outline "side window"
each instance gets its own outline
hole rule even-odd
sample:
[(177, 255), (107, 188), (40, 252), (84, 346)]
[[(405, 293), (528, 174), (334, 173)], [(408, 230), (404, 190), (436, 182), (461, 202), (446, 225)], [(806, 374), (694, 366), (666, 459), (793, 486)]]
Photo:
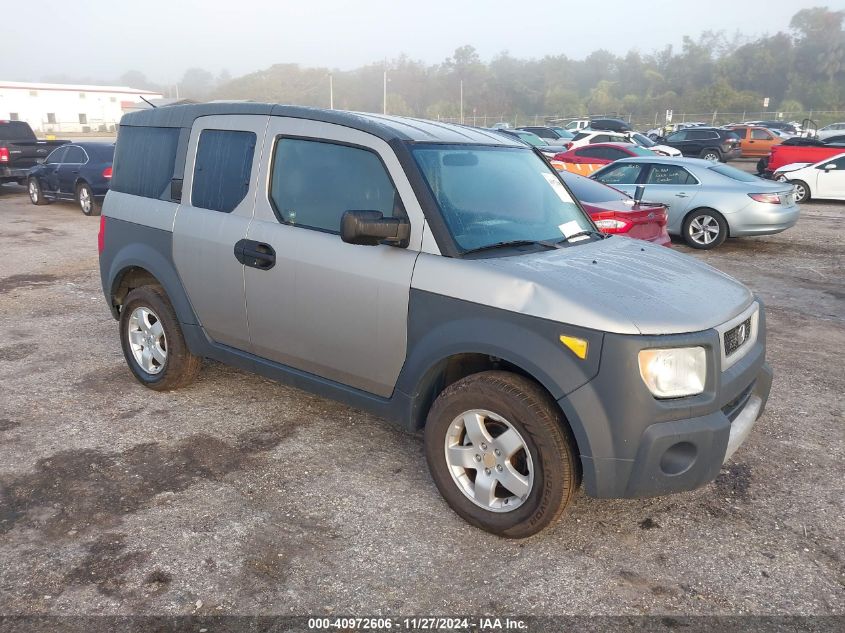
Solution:
[(590, 141), (591, 145), (593, 143), (601, 143), (608, 142), (612, 139), (607, 135), (605, 134), (601, 134), (596, 136), (592, 139)]
[(143, 127), (139, 126), (120, 126), (115, 152), (111, 189), (117, 191), (134, 195), (159, 199), (168, 191), (173, 176), (180, 128)]
[(745, 139), (746, 137), (748, 128), (732, 128), (730, 131), (737, 135), (740, 139)]
[(695, 184), (698, 182), (684, 168), (673, 165), (669, 165), (653, 164), (647, 179), (647, 184), (670, 185), (680, 185)]
[(827, 165), (835, 165), (835, 169), (838, 171), (845, 170), (845, 155), (832, 161), (830, 161), (819, 166), (820, 169), (824, 170)]
[(630, 155), (621, 150), (616, 148), (609, 147), (605, 148), (602, 148), (603, 150), (601, 157), (613, 161), (621, 159), (629, 156)]
[(284, 223), (339, 234), (342, 214), (350, 210), (373, 210), (382, 212), (385, 217), (393, 217), (395, 208), (401, 204), (392, 182), (382, 162), (375, 152), (361, 148), (327, 142), (282, 138), (277, 141), (274, 153), (270, 189), (271, 202), (278, 219)]
[(67, 147), (62, 146), (49, 154), (45, 162), (48, 164), (57, 164), (62, 162), (63, 158), (67, 151)]
[(584, 147), (579, 149), (575, 152), (577, 156), (584, 157), (596, 158), (601, 157), (601, 148), (588, 147)]
[(679, 142), (687, 140), (687, 132), (683, 131), (679, 131), (668, 136), (666, 140), (669, 142)]
[(607, 184), (636, 184), (642, 170), (642, 165), (635, 163), (624, 163), (626, 164), (617, 165), (602, 171), (600, 175), (596, 177), (597, 181)]
[(80, 148), (76, 146), (69, 146), (62, 162), (66, 164), (81, 164), (86, 162), (86, 157), (84, 151)]
[(756, 140), (771, 140), (773, 136), (764, 130), (756, 129), (751, 130), (751, 139)]
[(191, 204), (195, 207), (228, 213), (234, 210), (246, 195), (249, 189), (256, 139), (255, 132), (224, 130), (202, 130), (199, 139), (195, 163), (191, 196)]

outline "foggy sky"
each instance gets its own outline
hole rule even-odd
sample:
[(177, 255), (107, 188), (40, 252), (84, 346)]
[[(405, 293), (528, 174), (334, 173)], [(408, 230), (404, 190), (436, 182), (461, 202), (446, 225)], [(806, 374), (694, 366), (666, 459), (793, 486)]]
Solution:
[(130, 2), (110, 0), (39, 0), (22, 2), (25, 14), (35, 10), (39, 19), (14, 19), (4, 30), (0, 60), (0, 80), (39, 81), (54, 74), (108, 81), (131, 69), (140, 70), (153, 82), (165, 84), (177, 81), (188, 67), (202, 67), (216, 74), (224, 69), (235, 76), (281, 63), (348, 69), (404, 54), (431, 64), (444, 60), (460, 45), (474, 45), (485, 62), (503, 50), (522, 59), (560, 53), (579, 60), (600, 47), (620, 55), (634, 48), (645, 54), (670, 44), (679, 47), (683, 35), (697, 36), (706, 29), (753, 36), (785, 30), (793, 13), (813, 5), (845, 10), (845, 0), (695, 0), (568, 0), (475, 1), (463, 0), (134, 0)]

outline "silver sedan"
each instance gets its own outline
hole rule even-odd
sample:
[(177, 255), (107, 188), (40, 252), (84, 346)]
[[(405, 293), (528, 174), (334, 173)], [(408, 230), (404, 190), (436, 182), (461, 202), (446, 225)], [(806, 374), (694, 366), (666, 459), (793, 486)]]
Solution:
[(637, 186), (644, 186), (642, 200), (664, 203), (668, 208), (668, 233), (682, 237), (693, 248), (710, 249), (719, 245), (728, 237), (766, 235), (780, 232), (794, 225), (800, 216), (792, 184), (766, 180), (721, 163), (689, 158), (653, 157), (634, 157), (616, 161), (594, 173), (591, 178), (635, 196)]

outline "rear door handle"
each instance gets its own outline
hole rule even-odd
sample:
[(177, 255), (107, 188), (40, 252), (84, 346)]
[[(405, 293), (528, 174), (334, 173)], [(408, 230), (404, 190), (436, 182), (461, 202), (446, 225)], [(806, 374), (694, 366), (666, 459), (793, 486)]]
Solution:
[(688, 194), (683, 193), (674, 194), (677, 196), (675, 197), (684, 198), (688, 197)]
[(268, 244), (252, 240), (242, 239), (235, 244), (234, 249), (235, 258), (244, 265), (264, 270), (268, 270), (274, 267), (276, 260), (276, 254), (274, 249)]

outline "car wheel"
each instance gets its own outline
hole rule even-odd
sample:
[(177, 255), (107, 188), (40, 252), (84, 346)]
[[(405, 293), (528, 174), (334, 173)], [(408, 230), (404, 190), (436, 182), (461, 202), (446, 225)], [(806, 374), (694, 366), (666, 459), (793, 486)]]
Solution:
[(721, 154), (718, 150), (712, 149), (704, 149), (701, 154), (701, 158), (713, 162), (718, 162), (722, 160)]
[(441, 494), (454, 511), (470, 524), (495, 534), (511, 538), (524, 538), (537, 533), (556, 520), (568, 504), (578, 485), (579, 467), (574, 441), (556, 404), (539, 385), (525, 377), (505, 371), (488, 371), (469, 376), (450, 385), (435, 401), (428, 415), (425, 430), (425, 452), (431, 474)]
[(810, 192), (809, 188), (805, 182), (799, 180), (791, 181), (794, 186), (795, 202), (798, 203), (802, 203), (807, 202), (810, 198)]
[(120, 313), (120, 335), (123, 352), (130, 369), (134, 375), (143, 385), (158, 391), (172, 390), (185, 386), (195, 379), (201, 367), (201, 359), (190, 352), (184, 339), (178, 319), (163, 289), (158, 286), (144, 286), (130, 291)]
[(100, 207), (94, 197), (93, 191), (89, 185), (85, 183), (81, 183), (76, 190), (76, 199), (84, 215), (89, 216), (95, 216), (100, 214)]
[(722, 244), (728, 235), (728, 226), (721, 214), (711, 209), (699, 209), (690, 213), (685, 219), (683, 225), (683, 237), (688, 245), (697, 249), (712, 249)]
[(28, 179), (27, 184), (28, 194), (33, 205), (45, 205), (49, 203), (44, 196), (41, 186), (37, 178), (32, 177)]

